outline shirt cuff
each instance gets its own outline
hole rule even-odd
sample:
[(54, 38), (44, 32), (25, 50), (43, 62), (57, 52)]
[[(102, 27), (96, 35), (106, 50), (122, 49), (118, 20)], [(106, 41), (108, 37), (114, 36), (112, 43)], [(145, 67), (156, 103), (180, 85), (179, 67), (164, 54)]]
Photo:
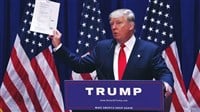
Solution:
[(61, 48), (62, 44), (61, 42), (57, 47), (53, 48), (53, 52), (55, 52), (59, 49)]

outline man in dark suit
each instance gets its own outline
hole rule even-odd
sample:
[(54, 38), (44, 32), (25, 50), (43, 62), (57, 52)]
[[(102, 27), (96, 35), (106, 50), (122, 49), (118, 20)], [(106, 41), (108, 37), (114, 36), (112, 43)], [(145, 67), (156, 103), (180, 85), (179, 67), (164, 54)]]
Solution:
[(104, 40), (99, 42), (90, 54), (89, 54), (84, 57), (79, 57), (72, 53), (64, 47), (61, 43), (61, 33), (58, 31), (54, 31), (53, 35), (49, 37), (52, 39), (52, 43), (54, 47), (54, 53), (62, 58), (66, 63), (70, 65), (74, 71), (79, 73), (84, 72), (91, 72), (95, 70), (97, 71), (97, 76), (99, 80), (150, 80), (154, 79), (163, 81), (165, 88), (165, 96), (169, 96), (172, 92), (173, 82), (173, 78), (171, 73), (167, 67), (161, 55), (161, 51), (160, 51), (158, 46), (157, 46), (152, 43), (142, 40), (138, 39), (134, 36), (135, 26), (135, 18), (134, 14), (131, 10), (127, 9), (120, 9), (113, 11), (110, 15), (110, 24), (114, 39)]

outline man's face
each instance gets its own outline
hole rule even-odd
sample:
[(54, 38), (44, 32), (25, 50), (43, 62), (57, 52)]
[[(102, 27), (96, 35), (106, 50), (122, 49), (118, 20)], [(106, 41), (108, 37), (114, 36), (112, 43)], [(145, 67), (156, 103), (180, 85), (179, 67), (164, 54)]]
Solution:
[(110, 23), (111, 28), (112, 32), (112, 33), (114, 37), (119, 43), (123, 43), (125, 42), (132, 36), (134, 25), (131, 21), (130, 23), (125, 16), (120, 16), (122, 17), (115, 18), (111, 18)]

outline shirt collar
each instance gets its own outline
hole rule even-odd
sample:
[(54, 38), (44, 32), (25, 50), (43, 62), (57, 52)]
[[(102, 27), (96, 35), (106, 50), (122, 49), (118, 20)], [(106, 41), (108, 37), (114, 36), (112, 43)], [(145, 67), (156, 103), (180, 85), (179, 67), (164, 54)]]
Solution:
[(136, 38), (133, 34), (130, 39), (126, 42), (125, 43), (126, 46), (129, 50), (132, 49), (132, 48), (135, 44)]
[[(128, 41), (124, 43), (127, 49), (128, 48), (130, 51), (132, 49), (135, 44), (136, 39), (135, 35), (132, 35), (130, 39)], [(117, 44), (117, 45), (120, 49), (120, 44), (118, 43)]]

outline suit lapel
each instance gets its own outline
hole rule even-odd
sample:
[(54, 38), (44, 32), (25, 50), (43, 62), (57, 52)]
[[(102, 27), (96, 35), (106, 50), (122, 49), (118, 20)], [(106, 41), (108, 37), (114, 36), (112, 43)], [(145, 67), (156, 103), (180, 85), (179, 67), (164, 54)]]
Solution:
[(140, 44), (140, 40), (136, 39), (136, 41), (130, 56), (126, 66), (125, 72), (123, 76), (123, 79), (127, 79), (125, 78), (129, 76), (127, 75), (131, 75), (127, 73), (132, 73), (130, 72), (135, 71), (135, 67), (137, 66), (137, 62), (138, 64), (140, 60), (141, 61), (142, 54), (141, 51)]
[(106, 66), (109, 68), (108, 71), (105, 71), (108, 73), (106, 77), (108, 78), (106, 79), (113, 80), (114, 80), (113, 64), (114, 59), (113, 59), (115, 47), (116, 44), (114, 43), (116, 43), (114, 39), (113, 41), (112, 39), (111, 44), (109, 44), (107, 53), (109, 54), (104, 58), (104, 59)]

